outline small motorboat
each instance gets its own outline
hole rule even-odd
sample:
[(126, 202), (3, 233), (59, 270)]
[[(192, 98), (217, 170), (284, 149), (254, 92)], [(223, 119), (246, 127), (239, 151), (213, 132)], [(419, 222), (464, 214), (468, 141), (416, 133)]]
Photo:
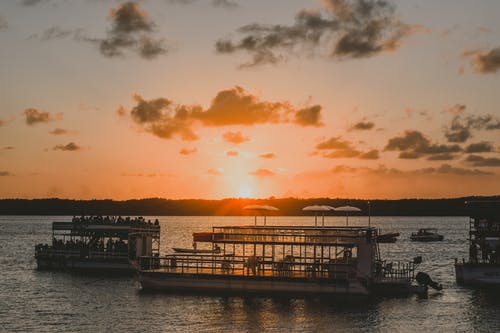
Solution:
[(439, 234), (438, 233), (436, 228), (423, 228), (418, 230), (418, 232), (412, 234), (410, 238), (413, 241), (429, 242), (434, 241), (442, 241), (444, 238), (444, 236)]
[(400, 233), (392, 232), (394, 233), (387, 233), (379, 234), (377, 237), (377, 242), (380, 243), (393, 243), (397, 241), (397, 237), (401, 236), (400, 235)]

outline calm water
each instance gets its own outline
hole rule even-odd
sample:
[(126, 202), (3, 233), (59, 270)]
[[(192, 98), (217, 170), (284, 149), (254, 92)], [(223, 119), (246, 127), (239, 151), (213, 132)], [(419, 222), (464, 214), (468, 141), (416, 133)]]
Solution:
[[(454, 280), (453, 261), (455, 257), (466, 257), (468, 218), (457, 217), (372, 217), (372, 225), (379, 227), (385, 232), (396, 231), (401, 233), (400, 240), (394, 244), (380, 244), (384, 259), (410, 259), (420, 254), (424, 260), (419, 270), (427, 272), (446, 288), (441, 292), (431, 291), (427, 299), (420, 299), (414, 296), (408, 298), (371, 300), (358, 304), (340, 304), (317, 299), (282, 299), (255, 297), (219, 297), (188, 295), (146, 294), (140, 292), (138, 283), (132, 278), (107, 278), (85, 277), (67, 273), (39, 272), (35, 270), (34, 245), (41, 242), (50, 242), (52, 221), (69, 221), (68, 217), (49, 217), (31, 216), (17, 217), (0, 216), (0, 331), (71, 332), (263, 332), (414, 332), (418, 331), (467, 332), (500, 332), (500, 296), (489, 293), (458, 287)], [(162, 230), (161, 245), (163, 254), (169, 251), (172, 246), (191, 247), (191, 233), (195, 231), (207, 231), (212, 225), (253, 224), (253, 217), (159, 217)], [(446, 238), (442, 243), (414, 243), (409, 241), (410, 233), (420, 227), (437, 227)], [(312, 224), (313, 217), (270, 217), (267, 224)], [(327, 217), (326, 224), (344, 225), (345, 218)], [(350, 225), (366, 224), (367, 218), (349, 218)]]

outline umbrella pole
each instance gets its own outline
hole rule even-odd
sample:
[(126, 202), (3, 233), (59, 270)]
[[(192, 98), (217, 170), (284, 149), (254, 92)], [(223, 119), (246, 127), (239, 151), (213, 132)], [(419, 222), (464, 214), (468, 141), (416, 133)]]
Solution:
[(257, 223), (257, 217), (255, 214), (254, 220), (254, 224), (256, 227)]
[(322, 217), (322, 225), (324, 228), (324, 224), (325, 216), (323, 212)]
[(317, 225), (317, 214), (315, 211), (315, 228)]
[(266, 215), (264, 215), (264, 227), (266, 224)]
[(348, 216), (349, 216), (347, 211), (346, 214), (346, 226), (348, 226)]

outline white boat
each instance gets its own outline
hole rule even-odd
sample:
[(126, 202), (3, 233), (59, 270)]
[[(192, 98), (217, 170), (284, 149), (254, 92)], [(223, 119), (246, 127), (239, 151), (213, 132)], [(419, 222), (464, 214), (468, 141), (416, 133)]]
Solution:
[(409, 238), (413, 241), (427, 242), (438, 241), (442, 241), (444, 238), (444, 236), (439, 234), (438, 233), (436, 228), (423, 228), (418, 230), (418, 232), (414, 233)]
[(469, 259), (455, 260), (455, 270), (457, 283), (466, 285), (483, 286), (500, 286), (500, 202), (468, 202), (471, 213), (469, 224)]

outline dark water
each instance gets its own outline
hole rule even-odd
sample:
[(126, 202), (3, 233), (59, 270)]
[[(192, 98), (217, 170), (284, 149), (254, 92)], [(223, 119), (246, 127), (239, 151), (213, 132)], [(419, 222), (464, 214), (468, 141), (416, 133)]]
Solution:
[[(354, 304), (331, 302), (321, 299), (289, 299), (156, 294), (141, 293), (137, 282), (132, 278), (106, 278), (78, 276), (73, 274), (35, 271), (34, 248), (36, 243), (49, 241), (51, 236), (51, 221), (69, 221), (65, 217), (14, 217), (0, 216), (0, 331), (5, 332), (200, 332), (458, 332), (500, 332), (500, 294), (458, 287), (454, 281), (453, 261), (455, 257), (466, 257), (468, 219), (463, 217), (372, 217), (372, 224), (386, 232), (395, 231), (402, 233), (400, 239), (396, 244), (380, 244), (383, 257), (391, 259), (409, 259), (420, 254), (425, 259), (419, 270), (427, 272), (445, 287), (442, 292), (431, 291), (427, 300), (412, 296), (407, 298), (370, 300)], [(191, 232), (206, 231), (213, 225), (253, 224), (253, 217), (160, 217), (162, 232), (162, 253), (167, 253), (172, 246), (191, 247)], [(409, 241), (409, 234), (420, 227), (437, 227), (446, 238), (442, 243), (414, 243)], [(312, 224), (312, 217), (273, 217), (267, 219), (270, 224)], [(345, 219), (338, 217), (328, 217), (326, 223), (344, 225)], [(366, 224), (366, 218), (349, 218), (350, 225)]]

